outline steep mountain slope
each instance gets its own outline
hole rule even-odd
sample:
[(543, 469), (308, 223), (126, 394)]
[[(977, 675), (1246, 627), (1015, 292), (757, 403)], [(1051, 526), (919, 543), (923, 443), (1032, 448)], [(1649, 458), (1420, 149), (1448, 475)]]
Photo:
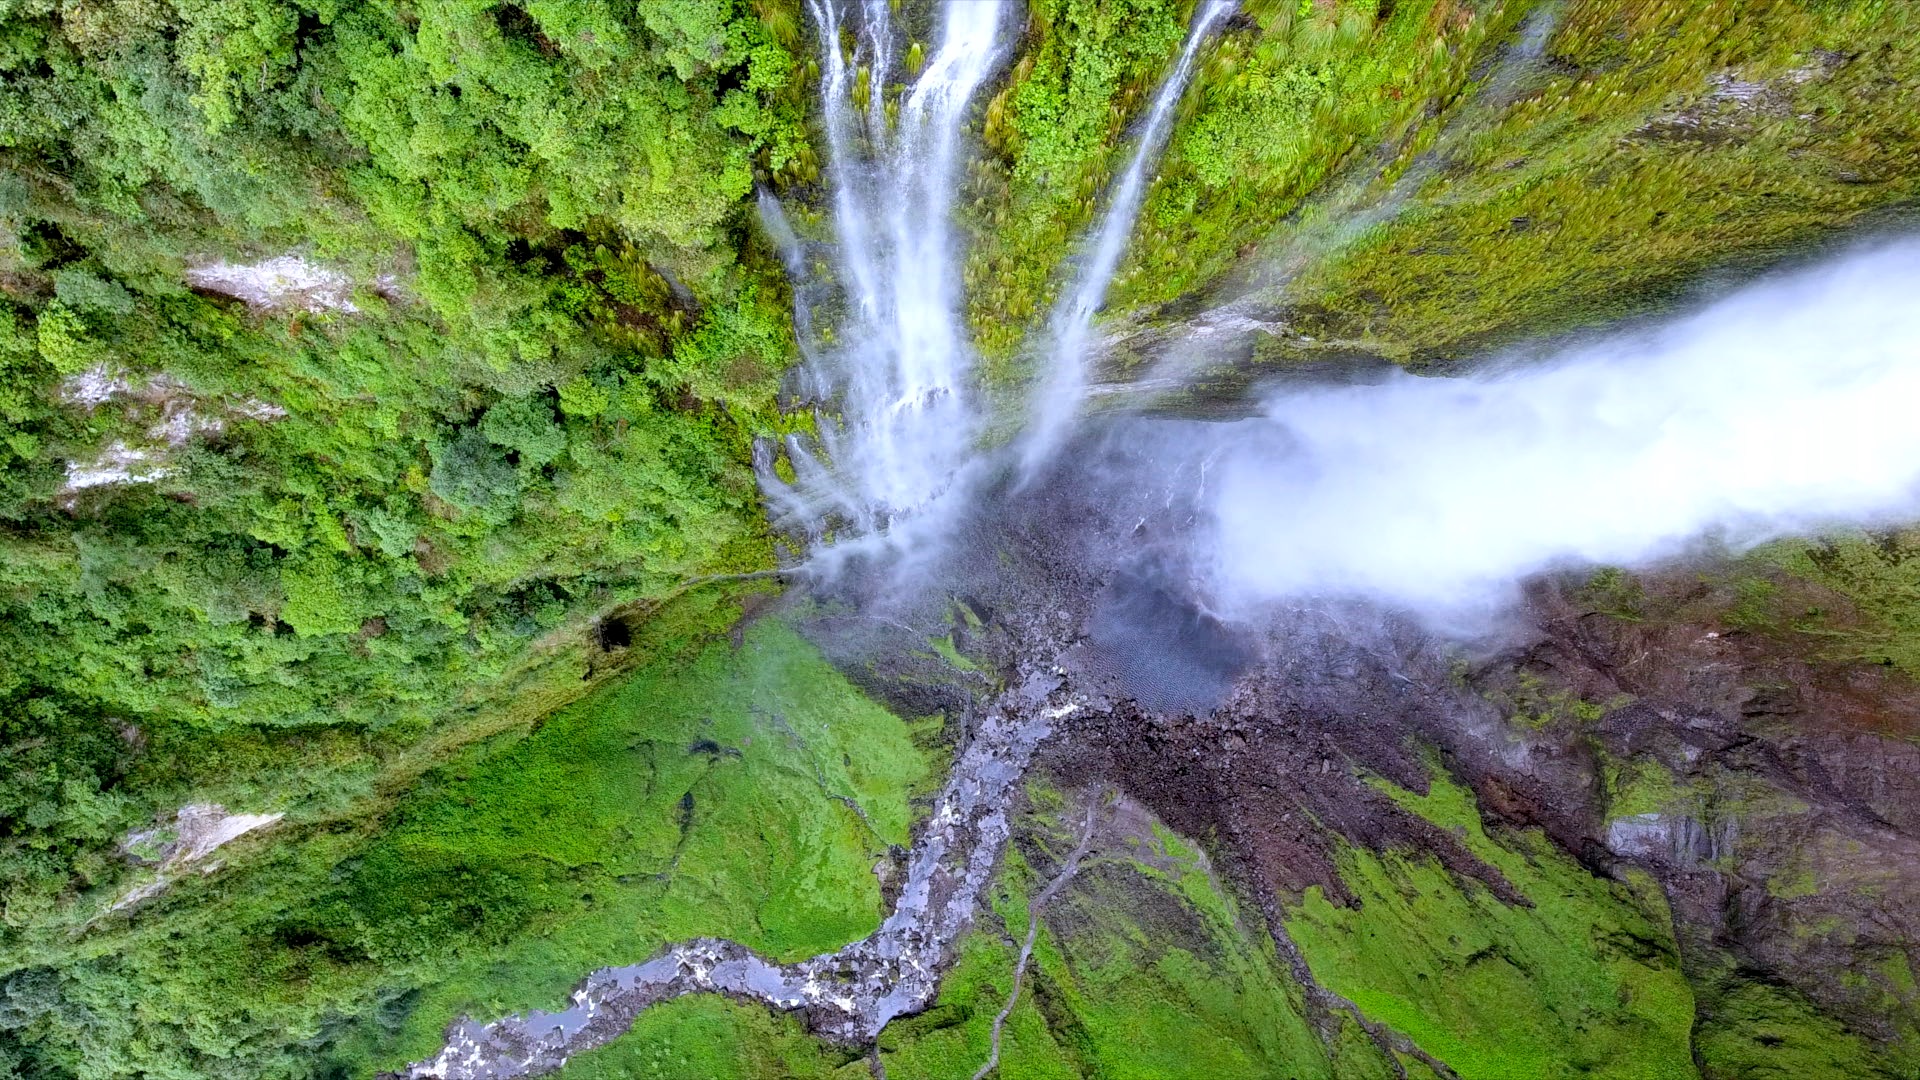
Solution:
[[(1905, 1075), (1914, 1069), (1912, 740), (1920, 657), (1912, 536), (1848, 534), (1680, 568), (1538, 582), (1518, 643), (1367, 669), (1372, 638), (1306, 635), (1292, 644), (1340, 672), (1303, 697), (1271, 655), (1232, 672), (1224, 710), (1139, 701), (1071, 650), (1124, 570), (1081, 545), (1105, 509), (1023, 495), (1046, 529), (996, 519), (896, 636), (859, 587), (773, 601), (784, 540), (767, 524), (754, 453), (821, 423), (781, 382), (808, 340), (755, 187), (780, 200), (807, 242), (831, 236), (815, 12), (784, 0), (568, 4), (23, 1), (0, 10), (0, 741), (0, 1063), (28, 1077), (364, 1075), (432, 1057), (450, 1020), (556, 1007), (580, 976), (709, 934), (791, 961), (862, 938), (889, 912), (946, 767), (1013, 680), (1058, 654), (1068, 692), (1105, 696), (1059, 726), (1009, 808), (1012, 838), (934, 1004), (859, 1048), (823, 1042), (763, 1006), (692, 996), (644, 1013), (633, 1033), (566, 1066), (577, 1075), (972, 1075), (997, 1047), (1002, 1075)], [(1098, 327), (1096, 401), (1230, 412), (1256, 379), (1397, 365), (1436, 370), (1674, 307), (1709, 288), (1905, 220), (1920, 187), (1920, 9), (1892, 0), (1251, 0), (1206, 40)], [(966, 236), (964, 313), (1001, 434), (1013, 429), (1042, 362), (1036, 341), (1195, 12), (1185, 0), (1032, 0), (970, 114), (956, 226)], [(932, 49), (939, 12), (908, 0), (879, 98), (891, 110)], [(189, 806), (280, 817), (190, 861), (177, 857)]]

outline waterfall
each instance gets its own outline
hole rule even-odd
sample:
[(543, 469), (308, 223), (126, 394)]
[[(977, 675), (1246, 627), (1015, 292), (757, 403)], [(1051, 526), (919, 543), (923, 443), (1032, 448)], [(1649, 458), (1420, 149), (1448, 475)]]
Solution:
[(1130, 163), (1117, 184), (1084, 264), (1079, 267), (1076, 286), (1052, 315), (1046, 361), (1049, 369), (1033, 406), (1033, 420), (1022, 451), (1022, 473), (1029, 478), (1046, 463), (1069, 432), (1086, 391), (1088, 342), (1093, 318), (1103, 303), (1108, 287), (1131, 234), (1146, 188), (1146, 171), (1165, 139), (1173, 110), (1185, 89), (1200, 47), (1213, 25), (1233, 10), (1233, 0), (1203, 0), (1178, 61), (1157, 92)]
[[(808, 0), (822, 40), (823, 106), (839, 280), (847, 311), (833, 331), (837, 342), (817, 355), (809, 342), (816, 288), (806, 282), (807, 259), (774, 200), (763, 197), (761, 211), (795, 278), (797, 319), (806, 360), (801, 387), (821, 407), (817, 443), (791, 436), (785, 444), (794, 478), (783, 482), (764, 461), (761, 476), (778, 520), (810, 533), (814, 563), (829, 566), (857, 553), (926, 554), (960, 509), (978, 470), (975, 448), (982, 428), (970, 385), (973, 356), (961, 318), (961, 259), (950, 222), (963, 126), (971, 98), (998, 59), (1005, 19), (1001, 3), (943, 4), (938, 47), (891, 117), (885, 87), (892, 63), (891, 5), (885, 0), (864, 0), (853, 56), (842, 51), (846, 4)], [(1234, 9), (1232, 0), (1203, 0), (1175, 65), (1153, 97), (1135, 146), (1075, 274), (1075, 285), (1050, 318), (1046, 349), (1049, 371), (1033, 405), (1033, 424), (1021, 447), (1027, 475), (1044, 464), (1068, 433), (1085, 391), (1088, 337), (1148, 189), (1149, 174), (1209, 31)]]
[[(795, 438), (787, 442), (795, 480), (786, 484), (762, 470), (775, 509), (791, 524), (805, 525), (818, 541), (817, 558), (880, 549), (904, 553), (933, 536), (958, 503), (979, 423), (969, 384), (973, 356), (959, 315), (961, 261), (950, 224), (956, 164), (969, 102), (999, 57), (1005, 10), (995, 1), (943, 5), (938, 45), (908, 92), (891, 110), (884, 90), (894, 62), (888, 0), (866, 0), (853, 70), (842, 49), (843, 6), (828, 0), (808, 0), (822, 40), (824, 114), (837, 256), (847, 309), (833, 332), (837, 343), (807, 360), (806, 389), (833, 414), (819, 417), (820, 457)], [(863, 74), (867, 85), (865, 101), (854, 101)], [(789, 269), (800, 271), (804, 260), (789, 257)]]

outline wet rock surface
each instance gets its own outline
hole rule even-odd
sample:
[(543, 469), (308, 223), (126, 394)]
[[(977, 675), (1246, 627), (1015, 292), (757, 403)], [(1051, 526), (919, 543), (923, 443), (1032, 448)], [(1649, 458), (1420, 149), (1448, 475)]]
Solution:
[(1558, 784), (1542, 791), (1557, 840), (1597, 844), (1596, 868), (1610, 871), (1609, 858), (1630, 862), (1652, 872), (1667, 893), (1691, 973), (1702, 979), (1725, 967), (1789, 984), (1857, 1030), (1888, 1041), (1911, 1022), (1912, 1002), (1893, 995), (1875, 971), (1907, 964), (1920, 912), (1920, 839), (1910, 805), (1897, 796), (1914, 784), (1914, 736), (1920, 733), (1920, 688), (1886, 668), (1808, 661), (1804, 645), (1731, 628), (1717, 617), (1716, 598), (1694, 578), (1677, 574), (1649, 579), (1650, 590), (1693, 601), (1693, 612), (1635, 621), (1586, 611), (1567, 590), (1541, 589), (1534, 598), (1541, 640), (1510, 661), (1518, 670), (1549, 662), (1556, 682), (1632, 702), (1579, 729), (1546, 732), (1567, 762), (1597, 771), (1601, 758), (1656, 767), (1673, 779), (1665, 807), (1626, 816), (1609, 806), (1603, 790)]
[[(1874, 1041), (1899, 1040), (1914, 1007), (1879, 972), (1907, 964), (1920, 906), (1920, 853), (1903, 793), (1913, 781), (1913, 725), (1920, 722), (1920, 695), (1892, 672), (1812, 665), (1776, 642), (1684, 621), (1638, 623), (1583, 611), (1566, 589), (1543, 584), (1533, 595), (1531, 639), (1446, 672), (1445, 652), (1413, 635), (1374, 637), (1370, 644), (1337, 635), (1292, 644), (1298, 664), (1267, 666), (1242, 682), (1232, 699), (1210, 717), (1172, 716), (1122, 709), (1084, 717), (1052, 749), (1049, 764), (1063, 774), (1110, 777), (1183, 835), (1218, 837), (1229, 867), (1274, 916), (1311, 886), (1348, 901), (1334, 858), (1337, 843), (1431, 855), (1460, 880), (1476, 880), (1509, 903), (1526, 903), (1449, 833), (1404, 810), (1366, 782), (1373, 775), (1419, 791), (1428, 783), (1420, 748), (1433, 747), (1447, 771), (1473, 789), (1489, 829), (1539, 829), (1596, 875), (1618, 878), (1632, 868), (1650, 873), (1665, 895), (1705, 1024), (1728, 984), (1786, 984)], [(1524, 677), (1614, 707), (1527, 724), (1502, 713), (1500, 688)], [(1666, 794), (1649, 810), (1604, 777), (1637, 770), (1657, 777)]]

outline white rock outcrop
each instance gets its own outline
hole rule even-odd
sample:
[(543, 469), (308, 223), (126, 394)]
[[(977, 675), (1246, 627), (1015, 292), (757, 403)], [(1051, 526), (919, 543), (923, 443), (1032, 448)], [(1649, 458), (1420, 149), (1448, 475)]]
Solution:
[(113, 403), (121, 406), (137, 419), (146, 420), (145, 442), (130, 443), (122, 438), (107, 443), (91, 459), (67, 461), (67, 479), (63, 490), (69, 493), (103, 485), (152, 482), (170, 474), (166, 451), (184, 446), (196, 435), (217, 433), (224, 429), (229, 418), (269, 421), (287, 416), (285, 408), (252, 397), (236, 403), (208, 402), (195, 396), (185, 383), (164, 372), (142, 377), (102, 364), (64, 380), (59, 391), (62, 400), (90, 411)]
[[(272, 825), (283, 818), (283, 813), (259, 814), (232, 814), (221, 804), (191, 803), (183, 806), (176, 812), (173, 822), (131, 833), (121, 841), (121, 850), (131, 858), (144, 863), (158, 863), (156, 878), (131, 889), (112, 904), (109, 911), (120, 910), (162, 892), (180, 872), (205, 859), (221, 847), (243, 835)], [(212, 872), (219, 864), (210, 864), (200, 868), (204, 872)]]
[[(239, 299), (251, 306), (264, 309), (298, 309), (313, 312), (336, 311), (351, 314), (360, 310), (350, 299), (357, 283), (344, 272), (309, 261), (299, 254), (286, 254), (247, 264), (216, 260), (188, 267), (186, 281), (195, 288)], [(390, 275), (381, 275), (371, 283), (376, 292), (389, 292), (396, 280)]]

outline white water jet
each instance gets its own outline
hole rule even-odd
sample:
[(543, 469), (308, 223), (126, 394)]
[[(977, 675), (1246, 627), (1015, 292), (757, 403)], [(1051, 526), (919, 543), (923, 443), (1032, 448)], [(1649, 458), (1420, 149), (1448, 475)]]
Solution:
[(1022, 450), (1022, 473), (1029, 478), (1044, 466), (1068, 435), (1085, 396), (1091, 326), (1130, 237), (1147, 185), (1146, 166), (1156, 158), (1166, 137), (1173, 110), (1183, 94), (1200, 48), (1212, 26), (1234, 9), (1233, 0), (1205, 0), (1199, 8), (1178, 61), (1156, 93), (1130, 163), (1115, 188), (1084, 264), (1079, 267), (1076, 286), (1052, 315), (1047, 355), (1047, 372), (1033, 405), (1033, 421)]
[(864, 59), (869, 89), (864, 103), (853, 101), (858, 76), (841, 50), (842, 7), (826, 0), (809, 0), (823, 43), (824, 109), (839, 265), (849, 310), (834, 332), (841, 343), (807, 364), (811, 390), (839, 414), (820, 418), (821, 457), (794, 438), (788, 445), (796, 480), (789, 486), (765, 474), (770, 495), (785, 518), (838, 541), (815, 555), (830, 561), (853, 551), (887, 550), (897, 555), (925, 547), (958, 502), (979, 424), (970, 394), (971, 349), (960, 320), (960, 259), (950, 225), (956, 161), (971, 97), (999, 58), (1004, 11), (1000, 3), (955, 3), (942, 7), (939, 44), (890, 121), (884, 89), (891, 65), (892, 34), (887, 0), (867, 1), (856, 61)]
[(1359, 596), (1420, 610), (1439, 622), (1474, 624), (1512, 600), (1524, 576), (1561, 567), (1648, 564), (1707, 541), (1738, 547), (1839, 526), (1868, 526), (1920, 519), (1920, 304), (1920, 242), (1905, 241), (1757, 284), (1655, 332), (1621, 336), (1579, 348), (1557, 361), (1453, 379), (1397, 376), (1384, 384), (1281, 394), (1267, 401), (1264, 418), (1224, 426), (1206, 498), (1213, 519), (1212, 590), (1223, 607), (1319, 596)]

